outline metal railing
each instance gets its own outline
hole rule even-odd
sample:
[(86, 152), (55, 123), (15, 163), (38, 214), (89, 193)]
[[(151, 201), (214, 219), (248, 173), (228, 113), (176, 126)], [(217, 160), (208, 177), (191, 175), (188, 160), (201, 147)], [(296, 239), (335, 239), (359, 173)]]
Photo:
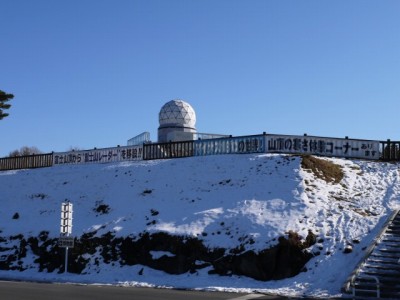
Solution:
[(363, 289), (356, 288), (356, 280), (362, 279), (365, 280), (374, 281), (376, 284), (376, 298), (379, 299), (380, 299), (380, 284), (379, 280), (376, 276), (364, 275), (356, 275), (358, 274), (354, 275), (353, 276), (350, 284), (352, 288), (352, 293), (353, 299), (356, 299), (356, 291), (359, 292), (365, 292), (370, 293), (374, 292), (373, 290), (369, 289), (361, 288)]

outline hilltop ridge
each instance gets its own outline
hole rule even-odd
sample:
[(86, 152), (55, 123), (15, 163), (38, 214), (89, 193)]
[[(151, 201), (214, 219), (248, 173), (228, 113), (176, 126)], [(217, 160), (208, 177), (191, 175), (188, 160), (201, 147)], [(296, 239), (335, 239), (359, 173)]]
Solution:
[[(163, 234), (197, 239), (208, 249), (222, 248), (225, 255), (232, 254), (236, 255), (250, 251), (257, 253), (278, 245), (280, 236), (290, 240), (290, 234), (305, 243), (311, 231), (315, 237), (313, 246), (304, 244), (311, 257), (299, 275), (283, 280), (262, 282), (228, 272), (227, 276), (212, 275), (212, 265), (179, 275), (171, 275), (140, 264), (127, 266), (118, 259), (105, 259), (103, 254), (105, 247), (97, 244), (92, 253), (81, 254), (77, 260), (86, 261), (80, 275), (71, 274), (63, 275), (57, 267), (50, 273), (48, 268), (41, 269), (37, 249), (26, 246), (25, 256), (17, 255), (17, 259), (7, 265), (22, 267), (23, 271), (0, 271), (0, 276), (15, 278), (45, 278), (58, 281), (95, 282), (134, 285), (156, 285), (208, 289), (272, 291), (288, 295), (334, 295), (340, 293), (340, 287), (355, 266), (391, 211), (400, 206), (398, 181), (399, 173), (397, 164), (328, 158), (320, 158), (270, 154), (243, 154), (185, 158), (180, 159), (85, 165), (68, 165), (39, 169), (0, 172), (1, 203), (0, 216), (0, 256), (3, 263), (21, 249), (21, 239), (38, 238), (38, 249), (47, 241), (59, 237), (60, 206), (63, 201), (71, 201), (74, 206), (73, 235), (77, 238), (90, 235), (93, 239), (111, 235), (116, 238), (137, 240), (145, 234)], [(177, 256), (171, 251), (151, 251), (151, 260)], [(347, 245), (354, 247), (352, 253), (344, 254)], [(55, 246), (46, 245), (48, 253)], [(198, 266), (205, 262), (197, 261)]]

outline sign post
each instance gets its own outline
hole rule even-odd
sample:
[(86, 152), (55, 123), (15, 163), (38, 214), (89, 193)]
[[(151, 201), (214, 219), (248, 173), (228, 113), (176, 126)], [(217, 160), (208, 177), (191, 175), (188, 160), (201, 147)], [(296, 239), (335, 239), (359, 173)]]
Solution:
[(60, 231), (59, 246), (65, 248), (65, 272), (63, 273), (67, 273), (68, 269), (68, 249), (69, 247), (73, 248), (74, 246), (74, 238), (71, 236), (72, 232), (72, 221), (73, 207), (72, 203), (68, 202), (64, 202), (61, 206), (61, 222)]

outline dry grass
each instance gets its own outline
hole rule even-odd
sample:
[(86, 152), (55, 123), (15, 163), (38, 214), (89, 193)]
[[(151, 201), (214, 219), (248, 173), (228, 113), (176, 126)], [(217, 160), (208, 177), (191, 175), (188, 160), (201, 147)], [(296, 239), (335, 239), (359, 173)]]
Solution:
[(333, 183), (338, 184), (343, 178), (344, 174), (342, 169), (340, 166), (328, 161), (317, 158), (313, 156), (306, 155), (302, 157), (302, 161), (301, 166), (304, 170), (308, 170), (313, 173), (316, 177), (326, 181), (328, 183)]

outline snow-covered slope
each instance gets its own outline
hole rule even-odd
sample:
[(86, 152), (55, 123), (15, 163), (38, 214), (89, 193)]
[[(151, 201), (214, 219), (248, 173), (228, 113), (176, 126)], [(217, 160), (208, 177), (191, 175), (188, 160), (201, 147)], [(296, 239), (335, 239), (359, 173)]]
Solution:
[[(289, 279), (277, 281), (262, 282), (239, 276), (223, 277), (207, 274), (207, 269), (195, 274), (172, 275), (146, 268), (141, 272), (142, 266), (120, 267), (104, 264), (95, 269), (88, 269), (85, 275), (39, 273), (33, 262), (34, 257), (28, 254), (23, 263), (31, 267), (24, 272), (10, 271), (0, 271), (0, 277), (113, 284), (170, 286), (177, 287), (250, 291), (255, 290), (291, 295), (306, 295), (323, 296), (339, 294), (341, 286), (356, 265), (392, 210), (400, 208), (399, 166), (395, 164), (327, 158), (320, 158), (341, 166), (345, 177), (338, 183), (326, 182), (314, 173), (301, 169), (301, 157), (281, 155), (223, 155), (167, 160), (105, 164), (57, 166), (50, 168), (0, 172), (0, 236), (38, 236), (40, 232), (47, 231), (52, 238), (59, 237), (60, 209), (61, 203), (68, 200), (74, 204), (73, 236), (96, 231), (98, 236), (111, 231), (117, 236), (137, 235), (142, 232), (167, 232), (171, 234), (199, 237), (209, 247), (235, 248), (240, 241), (249, 250), (260, 250), (275, 245), (279, 236), (285, 235), (291, 230), (305, 237), (310, 229), (317, 235), (317, 243), (309, 250), (318, 254), (307, 263), (307, 271)], [(347, 244), (353, 245), (353, 252), (345, 255), (343, 251)]]

